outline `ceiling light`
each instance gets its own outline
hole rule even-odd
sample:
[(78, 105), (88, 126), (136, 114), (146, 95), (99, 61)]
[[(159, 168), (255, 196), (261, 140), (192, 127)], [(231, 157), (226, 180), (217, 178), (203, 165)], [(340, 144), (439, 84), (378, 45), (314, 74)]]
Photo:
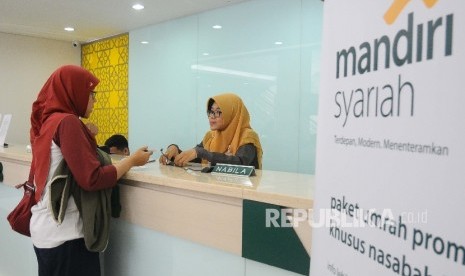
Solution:
[(141, 10), (145, 8), (142, 4), (135, 4), (131, 7), (135, 10)]
[(284, 43), (280, 41), (277, 41), (273, 44), (277, 45), (281, 45)]
[(204, 55), (202, 56), (208, 56), (210, 54), (206, 52), (202, 54)]
[(149, 42), (147, 41), (142, 41), (139, 43), (144, 44), (149, 44)]
[(222, 29), (222, 26), (220, 25), (215, 25), (211, 27), (214, 29)]
[(74, 31), (74, 28), (72, 27), (65, 27), (64, 30), (70, 32)]

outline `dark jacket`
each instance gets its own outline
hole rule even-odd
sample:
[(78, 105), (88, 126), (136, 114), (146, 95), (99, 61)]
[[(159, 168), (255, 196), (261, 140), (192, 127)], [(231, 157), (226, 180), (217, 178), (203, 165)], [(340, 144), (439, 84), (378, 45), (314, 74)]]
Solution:
[[(64, 220), (69, 197), (73, 196), (83, 222), (83, 226), (84, 238), (86, 246), (89, 251), (98, 252), (104, 251), (108, 243), (109, 237), (110, 217), (112, 213), (111, 199), (112, 189), (108, 189), (92, 192), (83, 190), (75, 181), (64, 159), (63, 159), (57, 168), (52, 178), (50, 186), (50, 201), (52, 213), (55, 220), (60, 224)], [(111, 160), (110, 156), (97, 148), (98, 157), (102, 165), (107, 165), (111, 164)]]

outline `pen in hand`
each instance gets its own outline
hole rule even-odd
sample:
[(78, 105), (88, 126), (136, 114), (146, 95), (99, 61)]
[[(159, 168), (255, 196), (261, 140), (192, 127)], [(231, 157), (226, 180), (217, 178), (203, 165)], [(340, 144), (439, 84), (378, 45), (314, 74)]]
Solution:
[[(156, 149), (154, 149), (146, 149), (142, 151), (147, 152), (151, 152), (152, 155), (155, 150)], [(145, 163), (151, 163), (157, 161), (154, 159), (150, 159)]]
[(175, 166), (173, 165), (175, 165), (173, 160), (172, 160), (163, 152), (163, 148), (161, 148), (160, 151), (161, 155), (164, 156), (165, 160), (165, 165)]

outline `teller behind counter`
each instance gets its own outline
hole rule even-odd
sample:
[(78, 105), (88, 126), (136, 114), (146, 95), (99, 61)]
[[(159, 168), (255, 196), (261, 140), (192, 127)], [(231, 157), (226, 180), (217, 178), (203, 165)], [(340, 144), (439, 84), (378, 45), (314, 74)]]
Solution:
[(210, 131), (206, 133), (201, 143), (191, 149), (183, 151), (175, 144), (169, 145), (164, 153), (159, 157), (159, 163), (166, 165), (187, 166), (188, 162), (193, 162), (214, 165), (218, 163), (253, 166), (257, 169), (262, 169), (262, 156), (263, 152), (258, 134), (250, 127), (250, 116), (248, 111), (241, 98), (233, 93), (224, 93), (212, 97), (208, 99), (206, 112), (210, 127)]

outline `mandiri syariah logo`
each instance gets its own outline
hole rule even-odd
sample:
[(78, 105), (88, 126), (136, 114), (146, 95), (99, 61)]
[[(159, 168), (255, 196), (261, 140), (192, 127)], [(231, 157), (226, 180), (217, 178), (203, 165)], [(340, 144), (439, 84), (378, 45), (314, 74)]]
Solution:
[[(400, 14), (411, 0), (394, 0), (392, 4), (387, 11), (384, 16), (384, 19), (386, 23), (390, 25), (395, 22), (395, 21)], [(431, 8), (439, 1), (437, 0), (422, 0), (424, 3), (426, 7)]]

